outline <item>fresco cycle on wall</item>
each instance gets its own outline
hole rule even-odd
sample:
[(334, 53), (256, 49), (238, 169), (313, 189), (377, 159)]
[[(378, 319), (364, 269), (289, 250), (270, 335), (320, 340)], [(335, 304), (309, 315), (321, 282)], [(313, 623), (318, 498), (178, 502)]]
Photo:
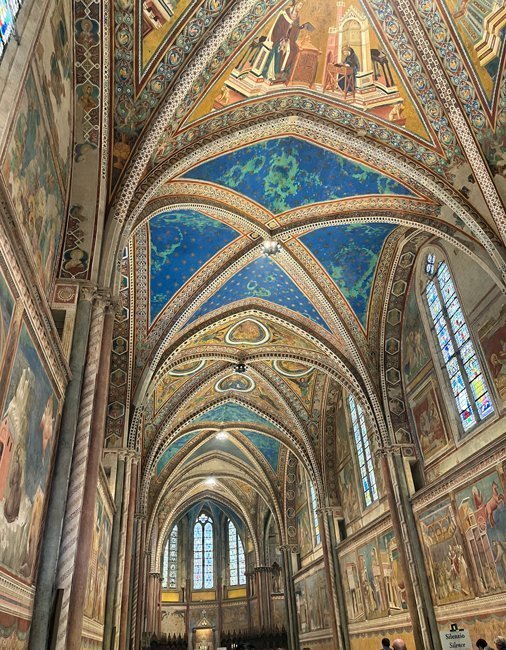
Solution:
[(24, 323), (20, 332), (17, 350), (13, 362), (7, 394), (0, 424), (0, 438), (3, 442), (3, 452), (0, 462), (0, 526), (2, 533), (0, 544), (0, 565), (24, 581), (32, 581), (34, 576), (39, 540), (43, 524), (44, 505), (54, 446), (58, 406), (54, 390), (27, 327)]
[(433, 460), (441, 455), (441, 454), (448, 446), (448, 439), (442, 415), (439, 401), (433, 383), (429, 382), (417, 397), (413, 399), (412, 410), (419, 442), (422, 453), (426, 462)]
[(85, 597), (84, 612), (85, 616), (100, 623), (104, 623), (106, 594), (111, 530), (111, 519), (103, 498), (98, 490), (95, 505), (95, 521), (93, 531), (92, 542)]
[(328, 605), (329, 598), (324, 570), (320, 569), (301, 579), (295, 581), (295, 591), (299, 630), (300, 633), (306, 633), (330, 628), (330, 613)]
[(455, 493), (451, 501), (446, 500), (423, 511), (419, 516), (419, 526), (425, 552), (426, 564), (434, 599), (437, 604), (446, 604), (466, 600), (474, 597), (506, 591), (506, 510), (503, 484), (498, 472), (494, 472), (475, 481), (466, 488)]
[[(0, 269), (0, 365), (2, 361), (10, 325), (14, 308), (14, 298), (11, 293), (10, 289), (3, 274)], [(0, 439), (0, 445), (3, 443)]]
[[(30, 248), (29, 252), (34, 262), (35, 269), (44, 287), (48, 291), (52, 282), (55, 262), (58, 254), (60, 238), (64, 217), (65, 204), (52, 156), (48, 138), (43, 121), (42, 111), (33, 75), (30, 71), (26, 79), (17, 112), (17, 117), (8, 147), (2, 170), (19, 221)], [(45, 151), (45, 155), (38, 154)]]
[(340, 559), (342, 571), (346, 605), (350, 622), (379, 618), (407, 611), (407, 600), (405, 579), (401, 568), (397, 543), (392, 531), (388, 531), (382, 535), (360, 546), (352, 552), (343, 555)]

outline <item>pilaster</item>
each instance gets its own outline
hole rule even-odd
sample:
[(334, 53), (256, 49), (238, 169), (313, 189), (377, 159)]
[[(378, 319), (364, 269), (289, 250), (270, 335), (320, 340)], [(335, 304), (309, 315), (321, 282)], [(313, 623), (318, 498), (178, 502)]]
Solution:
[(279, 548), (281, 552), (283, 568), (285, 591), (285, 599), (287, 610), (287, 632), (288, 646), (289, 650), (299, 650), (299, 632), (297, 610), (293, 575), (292, 552), (290, 545), (281, 545)]
[(416, 527), (409, 497), (409, 493), (402, 456), (402, 447), (393, 446), (383, 451), (380, 457), (381, 470), (385, 478), (385, 483), (394, 533), (399, 542), (398, 547), (402, 569), (406, 578), (406, 589), (408, 606), (411, 618), (416, 647), (424, 648), (424, 650), (441, 650), (439, 633), (432, 603), (432, 599), (426, 573), (422, 550)]

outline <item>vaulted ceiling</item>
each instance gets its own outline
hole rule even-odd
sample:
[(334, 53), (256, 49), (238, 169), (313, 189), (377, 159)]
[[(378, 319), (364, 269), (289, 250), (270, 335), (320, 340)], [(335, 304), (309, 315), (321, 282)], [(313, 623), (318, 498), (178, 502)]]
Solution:
[[(498, 278), (504, 271), (504, 210), (499, 198), (506, 162), (500, 143), (506, 127), (504, 44), (499, 31), (485, 21), (480, 34), (462, 2), (365, 0), (239, 1), (117, 0), (110, 9), (103, 61), (110, 60), (109, 120), (108, 217), (102, 262), (90, 260), (90, 272), (105, 281), (115, 278), (121, 302), (116, 320), (106, 441), (110, 447), (134, 446), (141, 455), (144, 506), (153, 513), (167, 513), (167, 493), (173, 504), (210, 494), (204, 476), (216, 476), (224, 502), (254, 491), (273, 512), (280, 508), (289, 450), (313, 471), (322, 467), (325, 401), (331, 383), (337, 381), (362, 399), (380, 435), (386, 432), (377, 414), (386, 398), (382, 346), (387, 326), (396, 326), (388, 311), (399, 269), (406, 287), (417, 249), (434, 235), (451, 242)], [(505, 8), (490, 2), (496, 26), (506, 24)], [(281, 250), (271, 257), (262, 254), (264, 240), (278, 241)]]

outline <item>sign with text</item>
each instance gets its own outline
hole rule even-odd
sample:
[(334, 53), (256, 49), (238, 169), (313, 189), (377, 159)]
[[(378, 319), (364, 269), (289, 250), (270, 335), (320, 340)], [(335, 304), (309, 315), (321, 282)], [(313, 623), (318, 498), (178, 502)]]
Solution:
[(443, 650), (473, 650), (471, 639), (468, 631), (461, 629), (460, 630), (456, 624), (451, 624), (450, 631), (444, 632), (440, 632), (441, 645)]

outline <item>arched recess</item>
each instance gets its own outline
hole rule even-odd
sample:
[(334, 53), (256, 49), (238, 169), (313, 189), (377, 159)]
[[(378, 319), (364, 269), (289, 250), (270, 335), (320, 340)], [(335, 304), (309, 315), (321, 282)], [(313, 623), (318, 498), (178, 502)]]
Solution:
[[(159, 532), (158, 537), (155, 556), (151, 558), (151, 571), (157, 573), (160, 571), (160, 560), (165, 542), (173, 524), (185, 514), (191, 507), (204, 500), (213, 501), (220, 505), (221, 502), (229, 507), (236, 515), (240, 520), (244, 522), (253, 542), (256, 562), (260, 565), (260, 549), (254, 523), (249, 515), (242, 507), (239, 500), (235, 498), (231, 491), (227, 489), (224, 493), (218, 493), (205, 490), (190, 495), (182, 501), (176, 504), (172, 509), (164, 524)], [(148, 539), (149, 539), (153, 529), (151, 525), (148, 531)]]
[[(392, 262), (387, 288), (388, 300), (385, 302), (380, 329), (379, 354), (381, 389), (381, 396), (386, 420), (394, 443), (405, 446), (405, 454), (414, 458), (415, 450), (406, 408), (407, 402), (403, 383), (396, 378), (402, 365), (400, 344), (405, 302), (413, 274), (417, 275), (421, 262), (420, 251), (431, 245), (440, 246), (439, 242), (427, 234), (415, 232), (403, 242)], [(482, 259), (449, 238), (438, 235), (439, 239), (447, 242), (466, 255), (482, 269), (501, 292), (505, 294), (505, 287), (495, 274), (487, 273), (488, 267), (484, 265)], [(399, 318), (394, 317), (398, 312)]]
[(113, 279), (115, 275), (114, 266), (147, 202), (152, 199), (167, 180), (178, 176), (207, 158), (258, 140), (288, 134), (307, 138), (328, 149), (331, 141), (335, 151), (351, 156), (367, 165), (376, 167), (381, 172), (394, 175), (414, 186), (423, 194), (447, 207), (458, 216), (486, 250), (497, 268), (504, 273), (504, 252), (500, 241), (490, 228), (463, 199), (447, 184), (421, 165), (417, 165), (407, 156), (374, 142), (357, 137), (353, 132), (335, 125), (315, 123), (308, 119), (294, 114), (289, 116), (268, 118), (260, 124), (240, 124), (235, 130), (215, 139), (177, 162), (171, 161), (160, 169), (156, 169), (145, 178), (137, 193), (129, 192), (131, 199), (120, 199), (114, 209), (114, 215), (109, 221), (106, 234), (109, 241), (116, 242), (116, 249), (111, 245), (112, 254), (103, 259), (103, 279)]

